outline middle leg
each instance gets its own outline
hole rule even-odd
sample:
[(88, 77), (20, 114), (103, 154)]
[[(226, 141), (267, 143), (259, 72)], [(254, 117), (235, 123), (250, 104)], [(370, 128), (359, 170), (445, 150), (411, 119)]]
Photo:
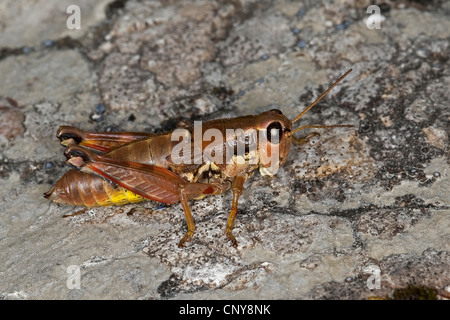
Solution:
[(227, 223), (226, 230), (226, 234), (227, 238), (231, 241), (233, 247), (237, 247), (238, 243), (237, 241), (232, 233), (232, 229), (233, 229), (238, 210), (238, 202), (239, 198), (242, 193), (244, 183), (248, 179), (248, 175), (246, 174), (237, 176), (233, 182), (232, 190), (233, 196), (232, 205), (230, 215)]

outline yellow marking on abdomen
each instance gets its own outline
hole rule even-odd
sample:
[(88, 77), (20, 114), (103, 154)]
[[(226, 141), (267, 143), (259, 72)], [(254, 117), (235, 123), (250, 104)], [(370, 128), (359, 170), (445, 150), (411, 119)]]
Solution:
[[(129, 203), (136, 202), (144, 200), (144, 198), (134, 194), (128, 190), (122, 187), (118, 186), (113, 187), (108, 181), (104, 181), (103, 185), (105, 191), (108, 196), (106, 200), (98, 203), (98, 205), (103, 206), (117, 205), (121, 205)], [(141, 200), (136, 199), (139, 197)], [(129, 196), (128, 193), (132, 193)]]
[(127, 198), (130, 203), (134, 203), (139, 202), (145, 200), (145, 198), (132, 192), (132, 191), (123, 188), (124, 191)]

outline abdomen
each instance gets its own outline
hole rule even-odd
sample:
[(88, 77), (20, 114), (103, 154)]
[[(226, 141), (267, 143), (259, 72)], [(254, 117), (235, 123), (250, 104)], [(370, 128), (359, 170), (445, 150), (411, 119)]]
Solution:
[[(49, 191), (44, 194), (46, 198), (58, 203), (88, 207), (118, 205), (139, 202), (147, 199), (138, 195), (130, 191), (98, 176), (82, 172), (76, 169), (71, 169), (63, 175)], [(128, 144), (104, 154), (110, 158), (154, 165), (167, 168), (167, 163), (166, 158), (170, 153), (172, 144), (170, 140), (170, 134), (166, 134), (153, 137)]]
[(49, 191), (44, 194), (45, 197), (52, 201), (59, 203), (72, 205), (89, 207), (117, 205), (139, 202), (146, 199), (126, 189), (112, 183), (100, 177), (82, 172), (76, 169), (71, 169), (63, 175)]

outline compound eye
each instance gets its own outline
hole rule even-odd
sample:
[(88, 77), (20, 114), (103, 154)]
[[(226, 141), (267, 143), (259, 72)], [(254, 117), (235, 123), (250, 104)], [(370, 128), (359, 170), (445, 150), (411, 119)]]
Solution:
[(277, 109), (273, 109), (269, 111), (274, 112), (279, 114), (281, 114), (283, 113), (279, 110)]
[(270, 143), (276, 144), (280, 143), (282, 135), (282, 126), (280, 122), (277, 121), (271, 122), (267, 128), (267, 138)]

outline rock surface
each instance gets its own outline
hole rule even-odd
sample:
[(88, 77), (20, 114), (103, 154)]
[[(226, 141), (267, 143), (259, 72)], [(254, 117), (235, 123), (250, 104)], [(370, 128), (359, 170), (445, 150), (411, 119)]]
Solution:
[[(180, 2), (151, 1), (35, 1), (3, 1), (0, 5), (0, 255), (0, 299), (365, 299), (375, 296), (392, 296), (393, 290), (413, 284), (433, 289), (439, 299), (450, 297), (450, 200), (448, 131), (450, 115), (449, 3), (445, 1), (385, 1), (381, 7), (381, 29), (369, 29), (365, 22), (370, 1), (265, 1), (202, 1)], [(304, 124), (355, 124), (355, 129), (322, 130), (306, 144), (292, 147), (289, 160), (273, 179), (256, 174), (248, 181), (241, 199), (234, 232), (240, 245), (233, 249), (223, 234), (232, 198), (230, 193), (191, 203), (197, 230), (193, 239), (183, 250), (176, 246), (187, 228), (181, 204), (164, 207), (152, 202), (116, 207), (94, 208), (72, 218), (60, 218), (80, 209), (48, 202), (42, 195), (68, 168), (54, 132), (61, 125), (72, 125), (88, 130), (114, 130), (160, 132), (173, 129), (179, 121), (202, 120), (252, 114), (277, 108), (292, 119), (350, 67), (354, 71), (300, 121)], [(66, 28), (67, 8), (73, 2), (77, 2), (81, 11), (81, 30), (70, 30)], [(75, 265), (80, 271), (80, 289), (71, 289), (68, 268)]]

